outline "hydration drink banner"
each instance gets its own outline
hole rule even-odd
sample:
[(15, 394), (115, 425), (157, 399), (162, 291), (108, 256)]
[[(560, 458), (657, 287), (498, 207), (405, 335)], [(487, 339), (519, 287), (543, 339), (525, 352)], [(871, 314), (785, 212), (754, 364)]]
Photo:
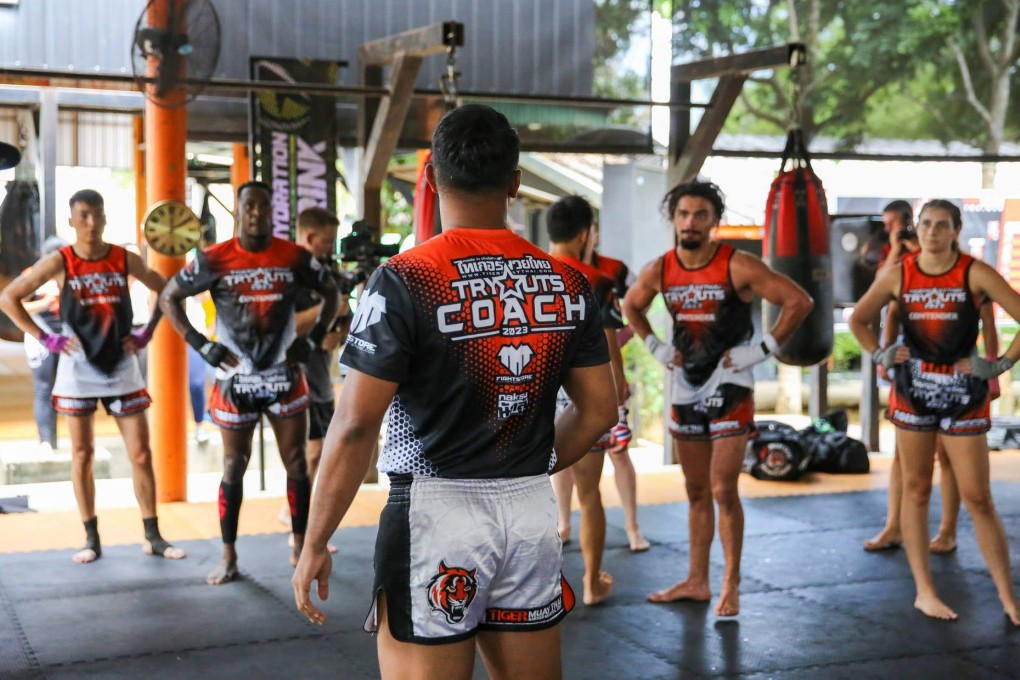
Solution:
[[(317, 206), (336, 212), (336, 155), (335, 98), (287, 92), (254, 91), (251, 95), (251, 130), (253, 177), (266, 183), (272, 188), (273, 232), (278, 237), (293, 240), (297, 215), (306, 208)], [(332, 61), (251, 57), (251, 75), (254, 80), (334, 85), (340, 64)]]

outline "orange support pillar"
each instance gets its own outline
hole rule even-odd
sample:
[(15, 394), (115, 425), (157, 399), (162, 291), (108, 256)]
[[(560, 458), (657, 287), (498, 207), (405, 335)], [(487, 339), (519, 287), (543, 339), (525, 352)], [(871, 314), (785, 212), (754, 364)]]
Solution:
[(233, 162), (230, 173), (230, 179), (236, 195), (237, 188), (251, 179), (251, 166), (248, 145), (243, 143), (235, 143), (233, 146)]
[[(148, 373), (148, 387), (153, 399), (151, 442), (159, 502), (187, 501), (187, 419), (188, 399), (185, 343), (167, 322), (158, 325), (149, 350)], [(187, 166), (185, 151), (186, 133), (185, 93), (180, 89), (168, 94), (164, 101), (169, 106), (160, 106), (147, 98), (145, 105), (145, 157), (147, 198), (150, 204), (164, 200), (185, 201)], [(184, 266), (184, 257), (169, 257), (150, 251), (148, 257), (149, 265), (168, 279)], [(160, 28), (167, 23), (167, 3), (180, 0), (158, 0), (150, 6), (149, 24)], [(155, 65), (151, 58), (147, 71), (153, 75)]]
[(148, 203), (146, 199), (146, 175), (144, 145), (144, 117), (134, 115), (133, 120), (134, 157), (136, 212), (135, 231), (135, 244), (141, 247), (143, 240), (141, 226)]

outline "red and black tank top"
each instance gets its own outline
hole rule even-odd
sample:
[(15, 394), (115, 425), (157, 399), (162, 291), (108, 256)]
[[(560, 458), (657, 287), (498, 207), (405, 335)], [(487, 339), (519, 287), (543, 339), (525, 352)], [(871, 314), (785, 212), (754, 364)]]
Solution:
[(673, 322), (675, 346), (684, 358), (683, 371), (688, 382), (695, 386), (703, 384), (715, 370), (723, 354), (733, 347), (747, 342), (753, 335), (750, 303), (741, 300), (732, 284), (730, 265), (736, 249), (724, 244), (718, 244), (715, 253), (707, 264), (697, 269), (688, 269), (681, 263), (675, 249), (663, 255), (661, 290)]
[(592, 266), (612, 280), (614, 285), (614, 290), (618, 299), (622, 300), (626, 294), (630, 284), (630, 272), (626, 264), (620, 260), (601, 255), (595, 253), (592, 259)]
[(603, 329), (620, 329), (623, 325), (622, 315), (613, 280), (608, 277), (601, 271), (589, 265), (578, 259), (570, 257), (562, 257), (558, 259), (572, 267), (584, 275), (592, 289), (599, 307), (602, 318)]
[(969, 271), (974, 259), (967, 254), (959, 253), (956, 261), (950, 269), (940, 274), (933, 275), (923, 271), (918, 262), (918, 252), (903, 258), (899, 309), (905, 342), (914, 357), (933, 363), (950, 364), (969, 355), (975, 346), (979, 331), (979, 301), (975, 299), (968, 285)]
[(111, 244), (105, 257), (93, 260), (84, 259), (77, 255), (71, 245), (60, 249), (64, 262), (65, 276), (60, 298), (60, 316), (79, 340), (85, 355), (90, 363), (105, 373), (111, 373), (124, 356), (122, 341), (130, 332), (133, 315), (128, 285), (127, 253), (124, 248)]

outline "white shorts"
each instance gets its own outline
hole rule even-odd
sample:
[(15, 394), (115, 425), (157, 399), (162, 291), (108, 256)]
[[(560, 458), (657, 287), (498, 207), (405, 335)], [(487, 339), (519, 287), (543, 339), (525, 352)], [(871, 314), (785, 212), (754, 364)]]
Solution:
[(547, 475), (507, 479), (446, 479), (392, 475), (390, 496), (381, 516), (375, 555), (375, 581), (372, 606), (363, 628), (368, 632), (378, 631), (378, 593), (385, 592), (390, 633), (399, 641), (429, 644), (456, 642), (474, 635), (478, 630), (533, 631), (554, 626), (574, 607), (574, 594), (562, 576), (561, 542), (557, 532), (557, 504)]
[(132, 353), (126, 353), (111, 374), (104, 373), (87, 361), (84, 352), (80, 351), (62, 355), (58, 365), (56, 378), (52, 392), (54, 396), (75, 398), (86, 397), (106, 397), (126, 395), (145, 390), (146, 386), (142, 376), (137, 355)]

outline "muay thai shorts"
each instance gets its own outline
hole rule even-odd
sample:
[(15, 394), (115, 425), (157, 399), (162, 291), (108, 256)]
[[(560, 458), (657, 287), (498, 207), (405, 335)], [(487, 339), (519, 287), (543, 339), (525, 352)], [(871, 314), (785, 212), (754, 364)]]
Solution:
[(673, 405), (669, 430), (674, 438), (681, 441), (709, 441), (732, 436), (749, 435), (755, 433), (753, 389), (723, 382), (711, 395), (693, 403)]
[(289, 364), (280, 364), (265, 370), (246, 374), (237, 373), (215, 381), (209, 400), (209, 413), (214, 422), (221, 427), (229, 429), (244, 429), (256, 425), (263, 411), (272, 417), (290, 417), (303, 412), (310, 405), (310, 397), (305, 377), (299, 368)]
[(548, 475), (497, 479), (448, 479), (391, 475), (391, 493), (381, 516), (375, 553), (375, 580), (372, 605), (364, 627), (367, 632), (377, 632), (379, 593), (385, 593), (389, 631), (399, 641), (426, 644), (450, 643), (469, 638), (479, 630), (510, 631), (536, 631), (556, 625), (574, 606), (574, 594), (561, 574), (561, 543), (557, 531), (557, 506)]
[(990, 404), (988, 382), (966, 374), (957, 373), (953, 364), (932, 363), (913, 358), (896, 367), (886, 416), (896, 427), (917, 431), (937, 431), (942, 434), (958, 436), (981, 435), (990, 429)]

